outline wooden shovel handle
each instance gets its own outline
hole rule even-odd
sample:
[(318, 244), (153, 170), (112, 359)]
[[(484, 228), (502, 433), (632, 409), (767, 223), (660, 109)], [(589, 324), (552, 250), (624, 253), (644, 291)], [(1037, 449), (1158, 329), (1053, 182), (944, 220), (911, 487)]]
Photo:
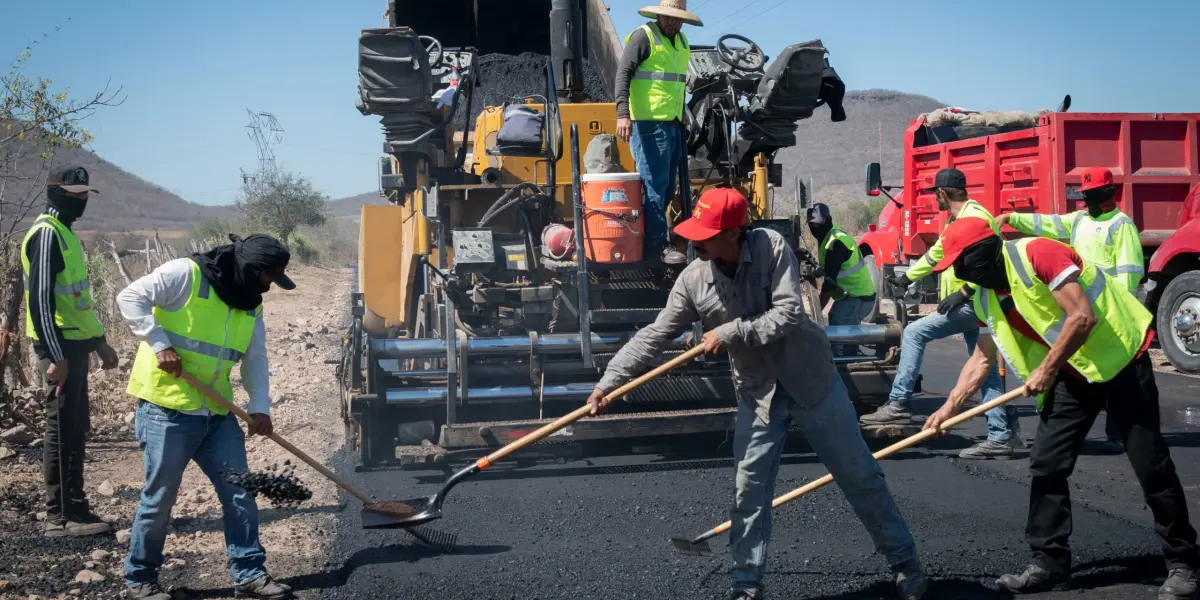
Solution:
[[(486, 469), (492, 464), (517, 451), (539, 441), (590, 414), (592, 409), (589, 403), (497, 450), (491, 454), (478, 460), (476, 464), (480, 470)], [(607, 394), (606, 399), (611, 402), (624, 396), (649, 381), (676, 367), (697, 357), (705, 351), (702, 345), (697, 345), (691, 349)]]
[[(353, 486), (324, 465), (314, 459), (272, 431), (268, 437), (342, 488), (368, 505), (376, 502), (370, 495)], [(191, 385), (199, 390), (215, 403), (233, 413), (247, 423), (251, 423), (251, 416), (233, 403), (227, 401), (211, 388), (185, 371), (181, 377)]]
[[(872, 455), (877, 460), (882, 459), (894, 453), (915, 445), (935, 435), (940, 431), (944, 432), (965, 421), (1011, 401), (1026, 394), (1026, 389), (1023, 385), (1018, 388), (949, 419), (943, 422), (938, 429), (925, 429), (918, 433), (878, 451)], [(831, 474), (826, 475), (774, 499), (772, 503), (772, 508), (778, 507), (832, 482), (833, 478)], [(722, 533), (731, 527), (731, 522), (727, 521), (712, 530), (714, 534)]]

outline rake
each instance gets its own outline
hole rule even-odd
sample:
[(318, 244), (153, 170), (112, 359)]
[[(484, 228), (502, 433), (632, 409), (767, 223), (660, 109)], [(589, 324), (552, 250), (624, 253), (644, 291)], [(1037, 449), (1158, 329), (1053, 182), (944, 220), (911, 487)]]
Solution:
[[(872, 454), (876, 460), (885, 458), (894, 453), (910, 447), (996, 407), (1003, 405), (1026, 394), (1025, 385), (944, 421), (938, 429), (925, 429), (920, 432)], [(696, 556), (712, 556), (712, 551), (708, 540), (724, 533), (732, 527), (731, 521), (727, 521), (694, 538), (678, 537), (669, 537), (669, 542), (673, 550), (680, 554)], [(832, 482), (832, 475), (828, 474), (818, 479), (776, 498), (772, 502), (772, 509), (792, 501)]]

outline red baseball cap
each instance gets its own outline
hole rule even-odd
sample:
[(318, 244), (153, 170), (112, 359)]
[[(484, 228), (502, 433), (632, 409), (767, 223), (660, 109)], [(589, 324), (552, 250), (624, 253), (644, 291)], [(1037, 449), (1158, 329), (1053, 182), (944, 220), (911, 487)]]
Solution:
[(746, 198), (736, 190), (728, 188), (717, 188), (704, 193), (696, 202), (690, 218), (675, 226), (674, 232), (681, 237), (694, 241), (708, 240), (720, 232), (741, 227), (746, 221), (748, 207)]
[(1081, 180), (1082, 184), (1078, 189), (1079, 192), (1087, 191), (1113, 184), (1113, 177), (1110, 169), (1103, 167), (1089, 167), (1083, 171)]
[(975, 243), (996, 235), (990, 224), (986, 219), (979, 217), (966, 217), (953, 221), (943, 232), (941, 238), (943, 257), (932, 270), (936, 272), (941, 272), (951, 267), (953, 263), (965, 249)]

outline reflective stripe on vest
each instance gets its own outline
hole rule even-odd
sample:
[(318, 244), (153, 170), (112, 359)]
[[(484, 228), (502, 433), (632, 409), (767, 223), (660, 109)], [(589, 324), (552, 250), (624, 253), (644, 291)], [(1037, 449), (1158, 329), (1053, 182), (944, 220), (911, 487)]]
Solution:
[[(690, 58), (690, 48), (686, 36), (681, 32), (677, 33), (673, 44), (667, 42), (655, 23), (646, 23), (639, 28), (646, 33), (651, 49), (650, 56), (640, 64), (631, 79), (628, 98), (630, 118), (634, 120), (667, 121), (682, 120), (683, 109), (686, 98), (685, 82)], [(624, 38), (627, 44), (633, 33)]]
[[(185, 370), (211, 386), (226, 400), (232, 401), (233, 391), (229, 376), (234, 365), (243, 359), (252, 338), (259, 308), (253, 311), (232, 309), (214, 293), (196, 263), (192, 262), (192, 288), (187, 303), (176, 312), (154, 308), (155, 321), (162, 327), (172, 347), (182, 357)], [(222, 415), (228, 413), (225, 409), (212, 405), (199, 391), (158, 369), (156, 356), (152, 348), (143, 340), (140, 344), (130, 377), (128, 393), (165, 408), (184, 411), (206, 408), (214, 414)]]
[(837, 243), (845, 245), (850, 252), (850, 257), (843, 263), (836, 280), (837, 285), (851, 297), (868, 297), (876, 293), (869, 271), (865, 270), (866, 264), (853, 239), (841, 229), (835, 227), (828, 233), (819, 250), (818, 261), (824, 266), (827, 252)]
[[(1031, 328), (1041, 336), (1045, 344), (1027, 338), (1007, 323), (997, 295), (986, 288), (974, 297), (976, 314), (982, 315), (1006, 360), (1023, 380), (1043, 361), (1051, 346), (1059, 340), (1067, 315), (1056, 302), (1048, 285), (1031, 276), (1032, 266), (1027, 255), (1028, 244), (1036, 237), (1004, 242), (1004, 257), (1009, 285), (1015, 307)], [(1081, 348), (1067, 362), (1090, 382), (1109, 381), (1124, 369), (1140, 349), (1151, 321), (1151, 314), (1123, 287), (1108, 284), (1105, 273), (1085, 261), (1078, 278), (1098, 321)]]
[(49, 228), (55, 232), (64, 262), (64, 270), (56, 274), (53, 288), (55, 299), (55, 322), (65, 340), (87, 340), (103, 336), (105, 330), (93, 311), (94, 302), (87, 276), (87, 268), (81, 244), (73, 231), (52, 215), (44, 214), (39, 216), (26, 234), (21, 247), (21, 259), (25, 292), (26, 335), (34, 340), (38, 339), (29, 307), (29, 294), (33, 284), (27, 250), (29, 242), (38, 231)]
[[(1080, 211), (1075, 218), (1071, 235), (1071, 245), (1084, 261), (1092, 264), (1111, 277), (1123, 274), (1144, 275), (1144, 264), (1139, 245), (1139, 251), (1130, 256), (1123, 256), (1124, 246), (1114, 246), (1114, 241), (1118, 232), (1125, 227), (1132, 228), (1136, 237), (1137, 228), (1132, 219), (1120, 213), (1106, 220), (1098, 220), (1093, 218), (1084, 211)], [(1141, 277), (1128, 279), (1129, 291), (1134, 292)]]

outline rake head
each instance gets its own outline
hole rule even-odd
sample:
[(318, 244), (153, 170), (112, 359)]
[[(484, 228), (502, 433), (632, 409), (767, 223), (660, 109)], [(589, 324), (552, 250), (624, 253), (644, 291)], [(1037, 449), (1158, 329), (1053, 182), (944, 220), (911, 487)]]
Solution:
[(456, 534), (423, 527), (406, 528), (404, 531), (425, 545), (445, 553), (449, 553), (455, 548), (457, 540)]
[(705, 540), (696, 541), (690, 538), (674, 537), (670, 537), (669, 542), (673, 550), (677, 553), (686, 555), (707, 557), (713, 554), (712, 550), (708, 542)]

